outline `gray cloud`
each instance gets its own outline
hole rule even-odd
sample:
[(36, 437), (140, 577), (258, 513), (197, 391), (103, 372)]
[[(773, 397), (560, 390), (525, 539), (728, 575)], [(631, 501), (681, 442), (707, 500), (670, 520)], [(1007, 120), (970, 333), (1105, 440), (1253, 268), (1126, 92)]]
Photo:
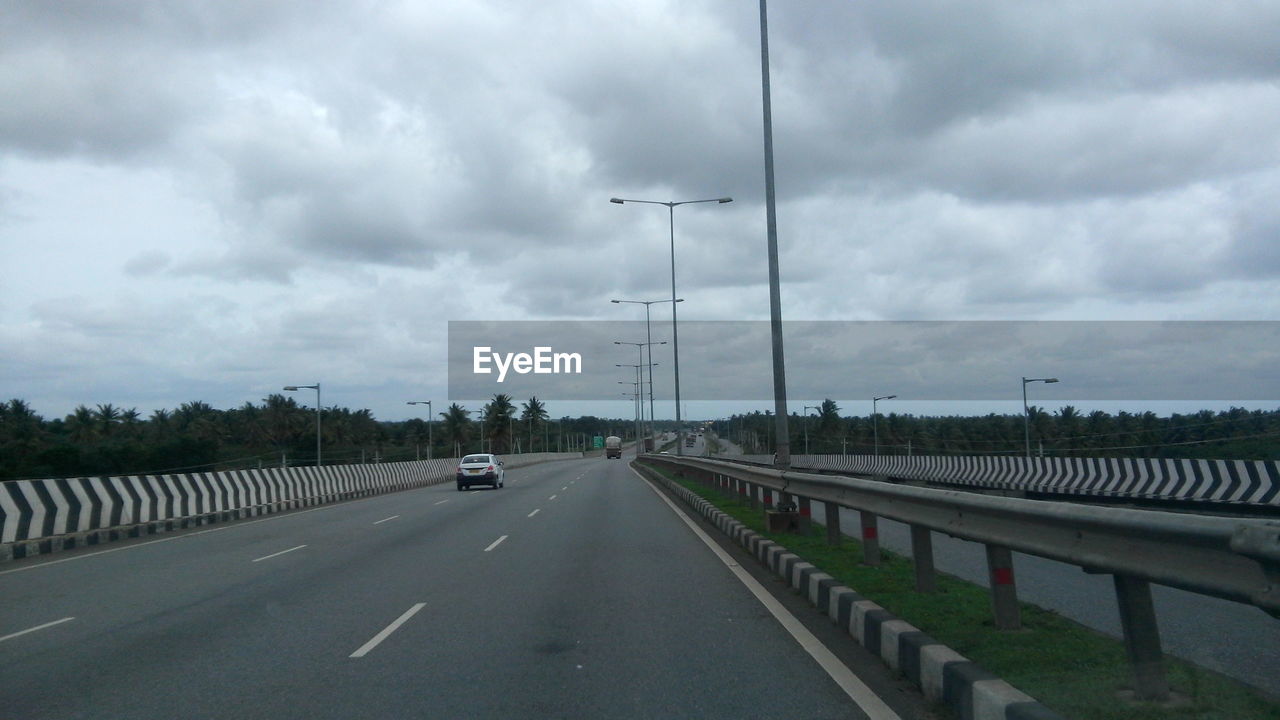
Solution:
[[(223, 398), (271, 390), (283, 368), (363, 387), (442, 385), (440, 336), (446, 318), (637, 317), (610, 297), (661, 298), (670, 294), (665, 208), (609, 205), (610, 195), (659, 200), (734, 196), (733, 205), (677, 209), (676, 232), (681, 318), (767, 317), (757, 14), (755, 6), (723, 0), (629, 3), (489, 2), (437, 7), (408, 2), (343, 4), (235, 2), (101, 2), (17, 3), (0, 18), (0, 94), (22, 100), (0, 106), (0, 262), (21, 280), (0, 298), (0, 329), (11, 342), (85, 359), (67, 370), (143, 396), (131, 367), (171, 381), (175, 394), (207, 377)], [(1280, 115), (1280, 8), (1241, 2), (1038, 5), (899, 3), (863, 5), (832, 1), (772, 6), (770, 22), (785, 318), (1273, 318), (1278, 274)], [(35, 374), (4, 393), (38, 395), (48, 376)], [(169, 349), (164, 361), (128, 351), (129, 343)], [(103, 341), (113, 348), (109, 361), (91, 353)], [(386, 368), (390, 379), (368, 380), (369, 368)], [(147, 193), (135, 202), (118, 187)]]

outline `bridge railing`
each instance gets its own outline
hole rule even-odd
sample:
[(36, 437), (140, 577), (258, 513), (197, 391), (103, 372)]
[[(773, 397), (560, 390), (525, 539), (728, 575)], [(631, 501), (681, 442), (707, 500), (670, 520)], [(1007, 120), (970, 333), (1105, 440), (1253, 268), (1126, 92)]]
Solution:
[(862, 478), (786, 471), (704, 458), (645, 455), (639, 461), (744, 497), (752, 506), (770, 510), (779, 505), (797, 505), (797, 515), (807, 519), (811, 500), (823, 502), (828, 542), (840, 543), (840, 506), (860, 512), (864, 564), (879, 565), (878, 517), (886, 517), (910, 526), (917, 590), (929, 593), (933, 588), (932, 531), (985, 545), (996, 628), (1019, 629), (1020, 620), (1011, 552), (1016, 551), (1077, 565), (1087, 572), (1113, 574), (1126, 647), (1134, 664), (1138, 692), (1146, 698), (1167, 695), (1158, 627), (1151, 599), (1150, 582), (1252, 605), (1280, 618), (1280, 522), (1085, 505), (901, 485)]

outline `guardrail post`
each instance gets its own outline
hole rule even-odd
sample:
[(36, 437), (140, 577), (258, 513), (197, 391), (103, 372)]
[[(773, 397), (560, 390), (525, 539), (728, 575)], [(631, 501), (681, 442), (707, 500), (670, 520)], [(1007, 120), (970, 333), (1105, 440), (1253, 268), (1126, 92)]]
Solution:
[(799, 527), (801, 532), (807, 534), (809, 530), (811, 519), (811, 500), (807, 497), (802, 496), (798, 497)]
[(825, 517), (827, 541), (828, 545), (836, 546), (840, 544), (841, 540), (841, 535), (839, 511), (839, 506), (829, 502), (824, 502), (824, 513)]
[(861, 529), (863, 556), (863, 564), (870, 566), (880, 566), (880, 546), (878, 536), (878, 517), (873, 513), (866, 511), (860, 511)]
[(1126, 652), (1133, 668), (1136, 697), (1141, 700), (1164, 701), (1169, 698), (1169, 687), (1165, 676), (1161, 643), (1149, 582), (1131, 576), (1113, 575), (1118, 602)]
[(924, 593), (931, 593), (936, 591), (931, 535), (930, 529), (926, 527), (911, 525), (912, 556), (915, 574), (916, 591)]
[(773, 491), (767, 487), (761, 486), (761, 492), (764, 509), (767, 511), (773, 507)]
[(986, 550), (995, 626), (999, 630), (1013, 630), (1020, 629), (1020, 609), (1018, 604), (1011, 549), (996, 545), (986, 545)]
[(747, 482), (746, 484), (749, 501), (749, 505), (751, 509), (758, 509), (757, 489), (757, 485)]

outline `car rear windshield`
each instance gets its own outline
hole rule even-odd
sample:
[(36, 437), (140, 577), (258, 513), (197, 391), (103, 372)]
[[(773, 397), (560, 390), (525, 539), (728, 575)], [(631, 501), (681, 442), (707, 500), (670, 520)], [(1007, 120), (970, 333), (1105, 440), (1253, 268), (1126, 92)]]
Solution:
[(487, 455), (474, 455), (463, 458), (462, 462), (463, 464), (480, 463), (489, 463), (491, 458)]

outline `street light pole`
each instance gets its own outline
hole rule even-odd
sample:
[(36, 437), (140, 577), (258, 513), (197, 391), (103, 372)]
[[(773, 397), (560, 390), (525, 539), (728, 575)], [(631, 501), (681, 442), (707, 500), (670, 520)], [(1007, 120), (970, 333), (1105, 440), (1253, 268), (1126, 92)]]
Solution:
[(662, 205), (667, 207), (669, 211), (670, 243), (671, 253), (671, 268), (672, 334), (674, 374), (674, 383), (677, 429), (677, 455), (682, 455), (683, 437), (684, 432), (681, 420), (681, 408), (678, 351), (678, 333), (677, 324), (674, 237), (674, 207), (681, 205), (712, 202), (721, 204), (733, 202), (732, 198), (726, 197), (688, 201), (655, 201), (615, 198), (609, 200), (614, 204), (636, 203)]
[[(652, 304), (672, 302), (672, 300), (640, 301), (634, 300), (623, 300), (613, 299), (610, 303), (619, 304), (641, 304), (645, 306), (646, 314), (646, 328), (647, 342), (652, 345), (652, 340), (650, 320), (650, 308)], [(648, 349), (649, 369), (649, 376), (650, 434), (653, 435), (653, 425), (656, 420), (654, 409), (654, 389), (652, 373), (652, 347)], [(683, 302), (683, 298), (676, 298), (675, 303)]]
[(872, 412), (873, 422), (874, 450), (874, 454), (877, 458), (879, 453), (878, 440), (878, 416), (876, 408), (878, 401), (882, 400), (893, 399), (897, 397), (896, 395), (888, 395), (890, 396), (873, 397), (873, 414)]
[[(652, 353), (651, 346), (655, 344), (660, 345), (665, 345), (666, 341), (640, 343), (621, 341), (614, 341), (614, 344), (621, 345), (633, 345), (638, 347), (638, 359), (641, 363), (638, 368), (645, 366), (644, 359), (644, 350), (648, 349), (650, 362), (647, 364), (649, 368), (650, 402), (649, 429), (646, 437), (652, 436), (653, 415), (652, 400)], [(643, 411), (643, 404), (644, 390), (643, 385), (636, 389), (640, 396), (640, 416), (642, 424), (644, 416)], [(637, 370), (640, 374), (641, 380), (643, 380), (643, 370)]]
[(769, 62), (766, 0), (760, 0), (760, 18), (763, 120), (768, 267), (770, 290), (770, 315), (775, 407), (776, 447), (775, 466), (780, 469), (790, 469), (790, 454), (782, 323), (780, 304), (780, 284), (777, 233)]
[(317, 396), (317, 406), (316, 410), (317, 414), (316, 423), (316, 439), (317, 457), (316, 466), (320, 467), (322, 463), (321, 456), (321, 386), (319, 382), (313, 385), (285, 386), (282, 390), (289, 391), (297, 391), (301, 389), (315, 389)]
[(808, 405), (804, 406), (803, 412), (805, 419), (804, 423), (805, 437), (805, 455), (809, 455), (809, 435), (808, 410), (813, 409), (821, 410), (819, 406), (806, 406)]
[(428, 460), (433, 459), (433, 435), (432, 431), (433, 425), (433, 410), (432, 401), (408, 401), (407, 404), (412, 405), (419, 405), (424, 404), (428, 405), (428, 425), (429, 437)]
[(1031, 457), (1031, 453), (1029, 435), (1029, 411), (1027, 399), (1027, 384), (1033, 382), (1042, 382), (1048, 384), (1060, 382), (1057, 378), (1032, 378), (1022, 377), (1022, 389), (1024, 408), (1024, 430), (1025, 454), (1028, 459)]

